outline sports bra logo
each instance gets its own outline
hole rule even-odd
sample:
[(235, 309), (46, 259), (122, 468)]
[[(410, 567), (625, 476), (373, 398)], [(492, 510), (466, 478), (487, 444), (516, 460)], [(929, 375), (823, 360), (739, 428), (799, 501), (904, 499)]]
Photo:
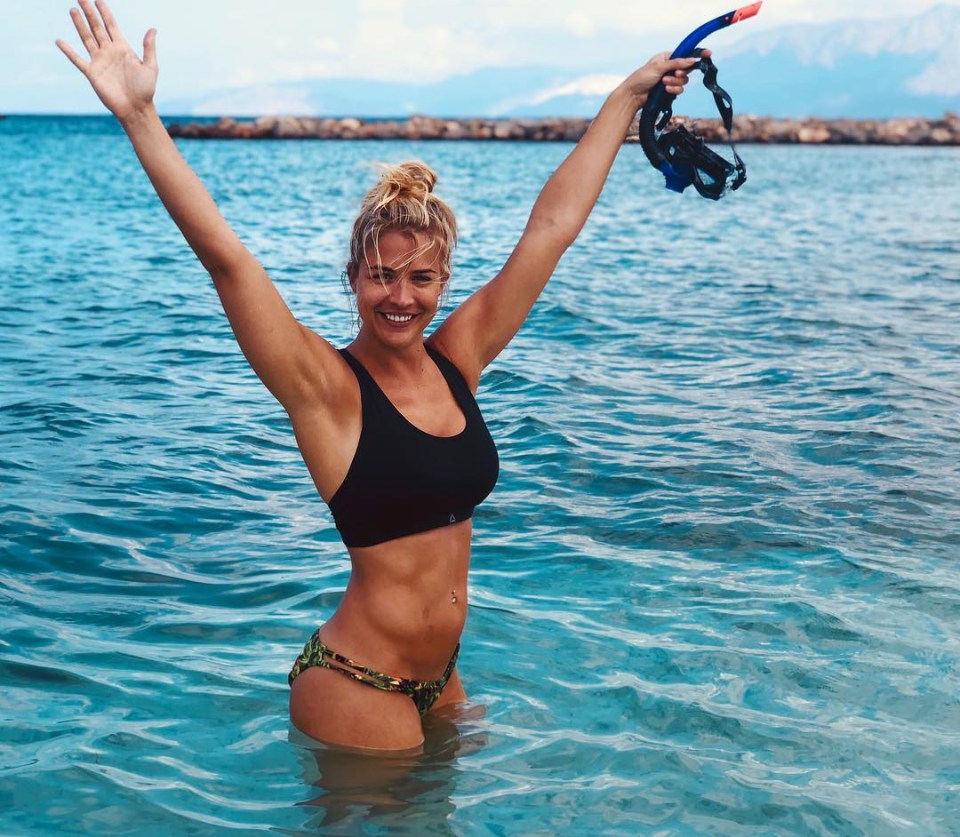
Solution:
[(451, 514), (449, 519), (449, 523), (453, 523), (457, 522), (454, 514)]

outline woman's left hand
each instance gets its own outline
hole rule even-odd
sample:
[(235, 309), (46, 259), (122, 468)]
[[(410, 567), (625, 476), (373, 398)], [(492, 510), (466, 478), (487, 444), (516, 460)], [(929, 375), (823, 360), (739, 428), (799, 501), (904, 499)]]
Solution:
[[(681, 94), (688, 80), (687, 71), (699, 60), (694, 58), (685, 58), (671, 59), (668, 51), (654, 56), (643, 66), (626, 79), (623, 84), (637, 101), (637, 110), (644, 105), (651, 90), (662, 80), (667, 93), (675, 96)], [(703, 50), (703, 56), (710, 56), (710, 50)]]

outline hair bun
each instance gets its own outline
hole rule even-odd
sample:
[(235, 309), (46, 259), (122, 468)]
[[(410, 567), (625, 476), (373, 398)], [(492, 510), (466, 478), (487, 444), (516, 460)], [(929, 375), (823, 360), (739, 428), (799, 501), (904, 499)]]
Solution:
[(420, 243), (437, 248), (437, 254), (442, 271), (449, 276), (451, 254), (457, 242), (457, 229), (456, 220), (450, 207), (432, 191), (438, 178), (431, 167), (418, 159), (397, 164), (379, 164), (380, 176), (375, 186), (368, 192), (361, 205), (360, 213), (354, 222), (347, 271), (351, 278), (355, 278), (362, 262), (371, 258), (369, 250), (372, 246), (375, 257), (379, 259), (379, 238), (385, 231), (393, 230), (426, 234), (426, 240)]
[(420, 161), (409, 161), (394, 165), (380, 164), (380, 180), (372, 191), (375, 196), (374, 205), (379, 209), (399, 198), (411, 199), (419, 203), (425, 204), (437, 181), (437, 175), (429, 166)]

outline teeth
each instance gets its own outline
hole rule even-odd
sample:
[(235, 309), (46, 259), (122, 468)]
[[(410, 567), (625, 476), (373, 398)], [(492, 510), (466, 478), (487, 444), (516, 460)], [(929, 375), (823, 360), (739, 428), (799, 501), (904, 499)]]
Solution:
[(408, 322), (413, 319), (414, 315), (410, 314), (397, 314), (385, 313), (384, 316), (392, 322), (399, 323), (403, 323)]

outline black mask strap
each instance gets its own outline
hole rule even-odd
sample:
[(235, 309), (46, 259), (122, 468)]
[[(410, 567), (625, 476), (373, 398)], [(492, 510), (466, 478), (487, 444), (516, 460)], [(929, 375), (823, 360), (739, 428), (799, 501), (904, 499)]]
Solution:
[(717, 68), (710, 58), (702, 56), (703, 50), (698, 48), (689, 56), (699, 59), (689, 70), (700, 70), (703, 74), (703, 84), (712, 94), (728, 136), (735, 163), (731, 164), (706, 146), (704, 141), (682, 126), (670, 132), (663, 132), (672, 117), (672, 99), (666, 109), (660, 114), (655, 127), (659, 135), (656, 143), (676, 173), (694, 186), (702, 196), (716, 200), (728, 191), (738, 189), (746, 180), (745, 165), (737, 153), (732, 140), (733, 115), (732, 98), (717, 83)]
[[(717, 82), (717, 65), (707, 56), (702, 55), (703, 50), (698, 49), (693, 57), (700, 59), (690, 69), (703, 72), (703, 86), (712, 93), (722, 120), (733, 155), (735, 176), (727, 187), (726, 183), (717, 198), (729, 189), (733, 192), (743, 186), (747, 178), (747, 169), (733, 144), (733, 99)], [(711, 199), (716, 189), (715, 183), (705, 184), (701, 179), (699, 170), (695, 168), (693, 184), (699, 193)], [(708, 192), (703, 192), (705, 186)]]
[[(698, 63), (691, 69), (700, 69), (703, 74), (703, 84), (713, 95), (724, 126), (727, 132), (730, 146), (734, 157), (736, 176), (729, 186), (730, 191), (738, 189), (746, 181), (746, 172), (745, 167), (735, 148), (732, 137), (733, 121), (733, 114), (732, 99), (726, 91), (717, 84), (718, 70), (712, 60), (699, 54), (693, 57), (698, 57)], [(699, 177), (694, 184), (703, 195), (699, 185)]]

